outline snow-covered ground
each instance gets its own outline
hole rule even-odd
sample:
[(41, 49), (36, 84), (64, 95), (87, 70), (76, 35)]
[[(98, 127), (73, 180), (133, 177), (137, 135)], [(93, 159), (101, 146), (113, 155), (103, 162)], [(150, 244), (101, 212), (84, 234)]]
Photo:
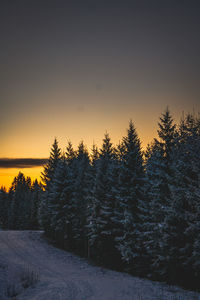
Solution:
[[(7, 294), (6, 290), (9, 289), (10, 294), (17, 293), (19, 294), (13, 299), (22, 300), (85, 300), (89, 299), (94, 300), (145, 300), (156, 299), (185, 300), (200, 299), (200, 294), (183, 290), (179, 288), (129, 276), (128, 274), (107, 270), (100, 267), (91, 266), (87, 261), (72, 254), (56, 248), (48, 244), (42, 237), (42, 232), (30, 231), (0, 231), (0, 300), (11, 299)], [(35, 284), (26, 288), (23, 287), (23, 283), (24, 277), (31, 277), (32, 275), (39, 279)]]

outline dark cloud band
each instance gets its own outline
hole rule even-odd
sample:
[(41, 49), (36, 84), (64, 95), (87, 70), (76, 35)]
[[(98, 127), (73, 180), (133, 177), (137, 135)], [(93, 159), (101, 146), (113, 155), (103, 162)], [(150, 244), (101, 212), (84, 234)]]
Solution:
[(44, 159), (26, 158), (14, 158), (16, 159), (8, 158), (0, 158), (0, 168), (30, 168), (34, 167), (41, 166), (47, 163), (48, 159)]

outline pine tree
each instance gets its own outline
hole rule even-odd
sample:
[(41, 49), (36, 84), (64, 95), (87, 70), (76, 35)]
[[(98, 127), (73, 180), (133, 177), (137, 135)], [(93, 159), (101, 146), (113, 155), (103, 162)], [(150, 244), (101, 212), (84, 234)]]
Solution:
[(178, 282), (180, 284), (188, 285), (188, 277), (189, 275), (194, 284), (196, 271), (193, 268), (194, 251), (192, 246), (197, 245), (196, 240), (199, 230), (199, 215), (200, 189), (199, 182), (200, 166), (199, 159), (200, 139), (198, 133), (197, 125), (193, 116), (188, 115), (185, 120), (182, 120), (179, 132), (179, 136), (177, 144), (173, 154), (174, 156), (172, 167), (174, 172), (173, 181), (170, 185), (170, 190), (173, 201), (167, 208), (163, 228), (163, 248), (166, 255), (165, 260), (165, 271), (168, 278), (174, 282)]
[(99, 151), (96, 145), (95, 146), (94, 142), (91, 150), (90, 161), (90, 166), (87, 174), (88, 182), (87, 202), (86, 217), (86, 221), (85, 230), (87, 238), (87, 249), (86, 254), (89, 259), (91, 254), (90, 251), (91, 251), (90, 246), (90, 239), (91, 231), (92, 227), (91, 226), (93, 218), (93, 214), (94, 194), (94, 187), (95, 179), (99, 157)]
[(168, 108), (167, 108), (160, 118), (158, 134), (160, 139), (154, 139), (154, 142), (148, 154), (148, 158), (146, 162), (146, 171), (148, 183), (147, 191), (149, 200), (149, 211), (150, 209), (147, 232), (148, 234), (146, 243), (148, 251), (152, 261), (152, 268), (151, 272), (153, 272), (155, 276), (166, 279), (166, 262), (167, 254), (164, 248), (164, 242), (163, 238), (164, 230), (164, 226), (166, 214), (170, 207), (171, 206), (172, 198), (170, 190), (170, 184), (173, 180), (174, 172), (172, 167), (173, 157), (173, 150), (175, 146), (176, 138), (176, 127), (173, 123), (173, 120)]
[(8, 221), (9, 205), (9, 200), (8, 195), (6, 191), (5, 187), (1, 187), (0, 192), (0, 228), (7, 229), (8, 227)]
[[(187, 143), (189, 146), (188, 152), (191, 158), (190, 172), (186, 173), (190, 179), (190, 188), (187, 194), (190, 205), (190, 211), (189, 226), (187, 232), (190, 238), (189, 241), (190, 243), (192, 239), (192, 254), (187, 256), (185, 260), (185, 264), (191, 275), (191, 261), (192, 263), (192, 274), (193, 284), (192, 288), (199, 289), (200, 271), (200, 162), (199, 158), (200, 152), (200, 114), (198, 114), (198, 117), (194, 118), (194, 124), (191, 131), (191, 125), (190, 128), (190, 135), (188, 139)], [(188, 256), (192, 258), (188, 260)], [(192, 130), (192, 137), (191, 135)]]
[(147, 197), (148, 201), (148, 205), (149, 209), (148, 218), (146, 226), (146, 234), (145, 232), (146, 240), (146, 247), (150, 260), (149, 277), (158, 278), (161, 276), (160, 263), (160, 251), (162, 240), (162, 228), (164, 220), (165, 212), (164, 208), (166, 204), (165, 197), (166, 197), (165, 192), (166, 177), (165, 168), (165, 164), (163, 158), (163, 151), (159, 144), (156, 139), (151, 145), (149, 145), (145, 153), (146, 157), (146, 161), (145, 165), (147, 181), (146, 190)]
[(51, 189), (51, 185), (56, 167), (58, 163), (61, 158), (61, 151), (58, 145), (58, 142), (56, 137), (52, 146), (49, 159), (47, 163), (44, 167), (41, 178), (42, 180), (44, 192), (42, 197), (40, 206), (39, 211), (39, 222), (41, 226), (44, 230), (47, 235), (51, 234), (50, 233), (50, 218), (49, 205), (48, 201), (50, 189)]
[(71, 162), (72, 163), (66, 165), (65, 168), (64, 176), (62, 179), (64, 182), (64, 186), (63, 190), (61, 194), (60, 201), (62, 209), (61, 223), (63, 227), (63, 238), (64, 248), (65, 248), (69, 250), (74, 250), (74, 240), (73, 227), (73, 223), (75, 212), (75, 206), (73, 202), (74, 186), (75, 179), (74, 174), (73, 163)]
[(93, 258), (100, 263), (103, 263), (107, 265), (112, 262), (112, 255), (115, 251), (113, 231), (113, 225), (112, 220), (114, 212), (115, 200), (113, 197), (111, 190), (111, 168), (114, 158), (114, 152), (110, 138), (106, 132), (102, 147), (99, 153), (99, 158), (96, 162), (95, 168), (96, 172), (94, 180), (94, 184), (91, 197), (91, 208), (90, 206), (91, 215), (89, 219), (88, 232), (89, 243), (90, 253)]
[(47, 163), (44, 167), (44, 169), (41, 176), (42, 181), (44, 189), (47, 190), (48, 190), (50, 184), (53, 177), (56, 166), (58, 162), (61, 157), (61, 149), (59, 148), (57, 139), (55, 137), (55, 139), (50, 152), (50, 156)]
[(63, 208), (65, 204), (65, 202), (63, 198), (63, 193), (66, 183), (66, 179), (67, 167), (66, 162), (64, 158), (63, 158), (58, 161), (58, 162), (56, 166), (54, 174), (49, 192), (49, 197), (48, 206), (50, 222), (49, 231), (50, 229), (50, 234), (59, 245), (63, 247), (64, 245), (64, 234), (65, 230), (66, 216), (63, 215)]
[(142, 210), (144, 206), (144, 171), (141, 147), (139, 139), (132, 121), (130, 121), (127, 135), (123, 139), (124, 148), (119, 177), (119, 196), (118, 201), (119, 215), (121, 212), (121, 218), (122, 230), (121, 235), (116, 238), (118, 248), (121, 253), (122, 259), (125, 263), (127, 270), (137, 273), (140, 267), (141, 256), (143, 252), (142, 238), (140, 224), (142, 216)]
[(168, 108), (167, 106), (167, 108), (160, 118), (160, 122), (158, 124), (159, 126), (158, 135), (160, 139), (158, 142), (163, 152), (163, 159), (165, 160), (166, 168), (170, 164), (171, 156), (171, 152), (174, 145), (174, 141), (176, 134), (176, 130), (175, 132), (176, 126), (177, 125), (173, 124), (173, 119)]
[(78, 147), (76, 158), (74, 162), (73, 171), (74, 175), (73, 194), (72, 202), (74, 206), (74, 216), (72, 221), (74, 245), (75, 248), (81, 250), (81, 254), (86, 253), (87, 251), (87, 244), (86, 225), (87, 213), (88, 197), (90, 186), (89, 178), (90, 166), (89, 155), (87, 150), (82, 140)]
[(24, 174), (20, 172), (19, 171), (18, 177), (17, 175), (14, 179), (11, 187), (9, 193), (11, 203), (9, 217), (9, 228), (12, 229), (30, 229), (30, 221), (31, 201), (30, 178), (25, 178)]
[(73, 146), (71, 142), (72, 141), (69, 141), (67, 147), (66, 146), (66, 151), (65, 155), (66, 157), (66, 161), (68, 165), (74, 161), (76, 157), (76, 153), (73, 148)]
[(97, 161), (98, 161), (99, 157), (99, 153), (98, 148), (95, 144), (93, 144), (92, 148), (91, 151), (92, 149), (91, 154), (91, 165), (94, 166), (95, 166)]
[(39, 225), (38, 221), (39, 217), (39, 208), (42, 195), (42, 187), (40, 183), (39, 185), (37, 178), (33, 183), (31, 187), (31, 205), (30, 222), (30, 228), (35, 230), (39, 229)]

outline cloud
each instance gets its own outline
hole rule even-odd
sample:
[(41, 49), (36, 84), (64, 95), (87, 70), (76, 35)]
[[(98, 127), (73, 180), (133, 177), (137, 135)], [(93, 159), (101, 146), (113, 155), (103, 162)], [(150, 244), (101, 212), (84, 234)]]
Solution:
[(45, 164), (46, 164), (48, 159), (44, 158), (8, 158), (0, 158), (0, 168), (30, 168), (44, 165)]

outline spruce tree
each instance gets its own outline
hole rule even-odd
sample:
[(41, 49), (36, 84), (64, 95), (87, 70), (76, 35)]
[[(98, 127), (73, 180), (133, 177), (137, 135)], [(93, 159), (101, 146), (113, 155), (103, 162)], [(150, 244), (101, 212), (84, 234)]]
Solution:
[(32, 183), (31, 190), (31, 205), (30, 222), (30, 228), (35, 230), (39, 229), (39, 221), (38, 223), (39, 215), (39, 208), (42, 195), (42, 187), (40, 183), (39, 184), (37, 179)]
[(25, 178), (24, 174), (20, 172), (19, 171), (18, 177), (17, 175), (14, 179), (11, 187), (9, 193), (11, 203), (9, 217), (9, 228), (12, 229), (16, 229), (20, 230), (25, 229), (30, 229), (30, 224), (31, 202), (31, 195), (30, 182), (30, 178)]
[(59, 148), (57, 139), (55, 138), (51, 148), (50, 155), (50, 156), (47, 163), (44, 167), (44, 169), (41, 175), (41, 177), (44, 189), (46, 190), (44, 191), (48, 190), (50, 184), (53, 177), (56, 166), (58, 162), (61, 157), (61, 149)]
[(163, 158), (163, 151), (158, 142), (156, 140), (150, 145), (148, 147), (145, 154), (146, 158), (145, 166), (146, 172), (147, 183), (146, 188), (146, 195), (148, 202), (148, 219), (146, 225), (145, 241), (147, 251), (149, 256), (150, 264), (148, 277), (158, 278), (161, 276), (160, 263), (161, 265), (160, 258), (160, 250), (162, 242), (162, 228), (164, 220), (166, 203), (165, 198), (165, 189), (166, 179), (165, 164)]
[(82, 254), (87, 252), (87, 243), (86, 226), (88, 198), (89, 191), (90, 187), (89, 176), (90, 166), (89, 155), (87, 150), (82, 140), (78, 146), (77, 154), (74, 163), (73, 170), (74, 176), (73, 193), (72, 202), (74, 206), (74, 216), (72, 221), (74, 240), (74, 248), (81, 250)]
[(194, 256), (194, 245), (197, 245), (196, 240), (199, 230), (199, 213), (200, 189), (199, 181), (200, 167), (199, 159), (200, 139), (198, 133), (198, 127), (194, 117), (188, 114), (184, 120), (182, 120), (179, 132), (178, 142), (174, 151), (174, 157), (172, 165), (174, 175), (170, 187), (171, 196), (173, 200), (167, 208), (163, 228), (163, 248), (166, 254), (165, 271), (167, 275), (167, 279), (189, 287), (193, 287), (188, 285), (188, 276), (190, 276), (192, 283), (197, 280), (195, 268), (193, 268)]
[(68, 144), (66, 148), (66, 154), (65, 152), (66, 161), (68, 165), (74, 161), (76, 157), (76, 151), (74, 151), (73, 146), (71, 142), (72, 141), (68, 141)]
[(160, 118), (158, 134), (159, 139), (155, 139), (148, 157), (146, 164), (146, 171), (148, 183), (148, 187), (147, 191), (150, 204), (150, 211), (147, 230), (148, 234), (146, 243), (149, 255), (151, 256), (152, 264), (152, 268), (151, 272), (153, 272), (155, 276), (166, 279), (166, 262), (167, 254), (164, 245), (164, 238), (163, 240), (165, 217), (171, 205), (172, 197), (170, 189), (170, 185), (173, 180), (174, 172), (172, 167), (173, 157), (173, 152), (176, 142), (176, 127), (173, 123), (173, 120), (168, 108), (167, 108)]
[(102, 147), (99, 152), (99, 159), (97, 160), (95, 168), (96, 172), (94, 179), (94, 184), (91, 197), (91, 208), (90, 206), (91, 215), (89, 219), (88, 231), (89, 245), (91, 257), (95, 259), (99, 263), (103, 263), (107, 265), (112, 261), (112, 255), (115, 251), (113, 231), (113, 225), (112, 220), (114, 213), (115, 200), (112, 195), (111, 190), (112, 186), (111, 185), (111, 168), (114, 158), (114, 152), (110, 138), (106, 132)]
[(65, 204), (65, 199), (63, 199), (63, 193), (66, 183), (66, 178), (67, 166), (64, 158), (63, 158), (58, 161), (58, 162), (56, 166), (54, 174), (49, 192), (49, 199), (48, 204), (50, 223), (50, 234), (59, 245), (63, 247), (64, 245), (64, 235), (66, 219), (67, 216), (64, 216), (63, 213), (64, 212), (63, 208)]
[(87, 201), (86, 220), (86, 224), (85, 229), (86, 227), (87, 243), (87, 249), (86, 254), (89, 259), (90, 257), (90, 237), (92, 230), (91, 223), (92, 225), (93, 216), (94, 190), (94, 186), (95, 178), (97, 170), (98, 161), (99, 157), (99, 151), (96, 145), (95, 146), (94, 142), (91, 150), (90, 161), (90, 166), (88, 174), (87, 173), (88, 179), (88, 187), (89, 185), (87, 196)]
[(0, 192), (0, 228), (7, 229), (8, 227), (8, 221), (9, 207), (9, 203), (10, 203), (7, 192), (6, 191), (5, 187), (1, 187)]
[(59, 148), (57, 139), (55, 137), (55, 139), (50, 152), (50, 156), (47, 163), (44, 167), (44, 169), (41, 176), (44, 191), (39, 210), (39, 222), (41, 226), (44, 230), (47, 235), (51, 234), (50, 233), (50, 215), (48, 199), (49, 199), (49, 194), (51, 187), (51, 185), (56, 167), (58, 163), (61, 158), (61, 149)]
[(140, 223), (142, 219), (142, 212), (144, 205), (144, 188), (145, 182), (143, 162), (140, 141), (132, 121), (130, 121), (126, 136), (123, 139), (123, 154), (119, 177), (119, 192), (118, 203), (119, 215), (121, 212), (121, 227), (122, 225), (121, 236), (116, 237), (117, 246), (120, 251), (122, 259), (125, 263), (126, 269), (135, 273), (139, 272), (141, 257), (143, 254), (142, 236)]

